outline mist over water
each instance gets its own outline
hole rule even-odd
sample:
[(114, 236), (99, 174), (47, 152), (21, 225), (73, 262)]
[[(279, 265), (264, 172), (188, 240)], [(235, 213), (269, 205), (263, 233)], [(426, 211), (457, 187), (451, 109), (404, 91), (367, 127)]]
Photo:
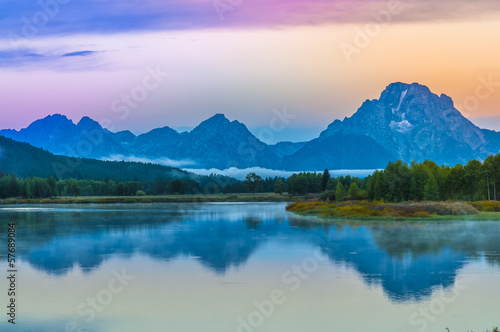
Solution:
[[(235, 178), (239, 180), (244, 180), (247, 174), (252, 172), (257, 174), (264, 178), (269, 177), (273, 178), (276, 177), (283, 177), (287, 178), (294, 174), (300, 173), (301, 172), (275, 170), (256, 167), (244, 169), (240, 169), (232, 167), (228, 169), (223, 170), (215, 169), (183, 169), (197, 174), (204, 175), (217, 174), (229, 176)], [(339, 176), (344, 176), (351, 175), (352, 177), (356, 177), (363, 178), (373, 173), (376, 170), (330, 170), (330, 175), (334, 177)], [(305, 170), (308, 172), (314, 172), (321, 173), (325, 170)]]
[[(337, 222), (326, 224), (286, 212), (284, 203), (210, 203), (206, 204), (156, 204), (53, 206), (33, 206), (0, 208), (1, 227), (4, 232), (9, 221), (17, 223), (17, 254), (19, 270), (19, 318), (14, 331), (66, 331), (68, 324), (75, 324), (84, 331), (250, 331), (246, 324), (262, 316), (262, 322), (256, 327), (249, 325), (253, 331), (442, 331), (447, 327), (454, 331), (470, 329), (480, 331), (497, 324), (500, 272), (500, 223), (480, 221), (427, 223), (370, 223)], [(119, 292), (111, 292), (112, 299), (108, 304), (105, 296), (117, 273), (131, 277)], [(268, 316), (259, 305), (268, 305), (274, 291), (283, 294)], [(88, 298), (96, 298), (100, 312), (88, 304)], [(11, 331), (11, 326), (2, 320), (0, 330)], [(6, 238), (0, 238), (0, 247), (7, 247)], [(1, 304), (8, 300), (3, 291), (0, 296)], [(5, 265), (6, 255), (2, 252), (1, 261)]]

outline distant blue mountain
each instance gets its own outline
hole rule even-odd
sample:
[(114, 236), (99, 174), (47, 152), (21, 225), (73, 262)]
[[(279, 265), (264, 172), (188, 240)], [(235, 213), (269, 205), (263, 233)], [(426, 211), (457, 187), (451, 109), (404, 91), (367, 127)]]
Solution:
[(369, 169), (382, 168), (390, 161), (401, 159), (405, 162), (431, 160), (441, 164), (465, 163), (473, 159), (483, 159), (500, 151), (500, 133), (479, 128), (467, 119), (455, 108), (452, 100), (447, 95), (435, 95), (425, 86), (418, 84), (393, 83), (384, 90), (378, 100), (368, 100), (349, 118), (333, 121), (319, 137), (308, 142), (295, 143), (283, 142), (270, 146), (257, 139), (241, 122), (228, 120), (224, 115), (218, 114), (206, 120), (190, 132), (180, 133), (169, 127), (163, 127), (135, 137), (130, 131), (113, 133), (103, 128), (91, 118), (84, 117), (77, 125), (63, 115), (55, 114), (34, 122), (28, 127), (19, 131), (9, 129), (0, 131), (1, 135), (45, 149), (55, 154), (100, 159), (115, 159), (142, 158), (188, 168), (225, 169), (234, 167), (242, 169), (252, 167), (297, 171), (320, 171), (326, 169)]
[(26, 128), (19, 131), (11, 130), (4, 130), (0, 131), (0, 135), (47, 150), (55, 154), (68, 156), (92, 158), (99, 159), (104, 156), (115, 154), (128, 154), (127, 150), (122, 145), (112, 138), (112, 135), (116, 135), (103, 128), (95, 121), (87, 117), (83, 117), (76, 125), (64, 115), (54, 114), (43, 119), (35, 121)]
[(295, 153), (285, 157), (282, 164), (286, 169), (295, 170), (346, 169), (372, 169), (385, 167), (388, 161), (401, 160), (406, 162), (432, 160), (439, 164), (454, 165), (458, 163), (465, 163), (473, 159), (484, 159), (490, 154), (497, 154), (500, 150), (500, 133), (493, 131), (481, 129), (464, 117), (454, 106), (452, 99), (445, 95), (437, 96), (426, 87), (418, 84), (393, 83), (386, 88), (378, 100), (366, 100), (354, 115), (341, 121), (336, 119), (318, 138), (311, 141)]

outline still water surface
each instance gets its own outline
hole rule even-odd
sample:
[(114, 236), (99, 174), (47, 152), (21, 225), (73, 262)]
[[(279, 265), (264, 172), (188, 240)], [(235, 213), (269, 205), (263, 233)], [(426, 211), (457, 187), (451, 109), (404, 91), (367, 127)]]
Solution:
[[(6, 313), (0, 323), (0, 331), (36, 332), (81, 331), (125, 332), (149, 331), (200, 332), (363, 331), (445, 331), (448, 326), (452, 332), (472, 330), (481, 331), (500, 324), (500, 223), (480, 221), (414, 224), (382, 223), (365, 225), (340, 222), (326, 226), (286, 212), (284, 203), (212, 203), (208, 204), (164, 204), (0, 207), (1, 233), (0, 256), (3, 275), (7, 269), (7, 222), (17, 223), (17, 314), (15, 327), (8, 323)], [(8, 303), (7, 282), (5, 278), (0, 284), (0, 303), (4, 309)]]

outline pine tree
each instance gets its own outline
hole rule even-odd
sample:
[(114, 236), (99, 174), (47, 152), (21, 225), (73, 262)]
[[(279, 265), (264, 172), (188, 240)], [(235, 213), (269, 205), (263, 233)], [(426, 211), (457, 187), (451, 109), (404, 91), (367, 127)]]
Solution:
[(373, 187), (374, 195), (373, 193), (374, 199), (374, 200), (378, 201), (384, 198), (385, 192), (384, 174), (380, 171), (376, 171), (374, 175), (374, 182)]
[(439, 191), (437, 182), (435, 178), (432, 174), (429, 174), (429, 177), (425, 186), (424, 187), (424, 200), (429, 201), (435, 201), (439, 200)]
[(325, 169), (323, 173), (322, 180), (322, 182), (321, 191), (325, 191), (327, 188), (328, 182), (330, 178), (331, 177), (329, 172), (328, 169)]
[(16, 175), (13, 173), (12, 172), (11, 176), (9, 188), (8, 192), (8, 196), (11, 197), (17, 197), (21, 195), (20, 188)]
[(409, 195), (409, 200), (417, 200), (418, 198), (418, 190), (416, 181), (414, 176), (412, 175), (410, 180)]
[(344, 200), (345, 194), (345, 189), (341, 182), (339, 181), (336, 188), (336, 194), (335, 192), (337, 202), (342, 202)]
[(285, 189), (285, 185), (282, 179), (279, 178), (275, 180), (274, 185), (274, 192), (280, 195), (282, 194)]
[(358, 185), (354, 182), (353, 182), (349, 188), (348, 193), (351, 198), (355, 199), (359, 197), (361, 191)]
[(52, 177), (47, 178), (47, 183), (50, 189), (50, 196), (55, 196), (57, 195), (56, 186), (56, 182), (55, 178), (51, 176)]

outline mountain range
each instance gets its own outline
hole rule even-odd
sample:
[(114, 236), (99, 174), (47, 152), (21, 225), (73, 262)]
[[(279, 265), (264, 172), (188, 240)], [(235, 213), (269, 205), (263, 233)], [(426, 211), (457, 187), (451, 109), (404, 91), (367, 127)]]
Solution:
[(443, 94), (439, 96), (433, 93), (425, 86), (418, 84), (392, 83), (384, 90), (379, 99), (365, 101), (351, 117), (334, 121), (316, 139), (301, 143), (283, 142), (273, 145), (268, 145), (256, 138), (245, 125), (237, 121), (229, 121), (223, 114), (217, 114), (204, 121), (191, 131), (180, 133), (169, 127), (158, 128), (137, 136), (128, 131), (113, 133), (88, 117), (83, 117), (76, 125), (64, 115), (55, 114), (34, 122), (26, 128), (19, 131), (8, 129), (0, 131), (0, 135), (33, 145), (59, 155), (111, 160), (149, 160), (183, 168), (227, 169), (233, 167), (241, 169), (256, 167), (293, 171), (320, 171), (324, 169), (372, 169), (385, 167), (388, 162), (400, 159), (406, 162), (432, 160), (440, 164), (465, 163), (473, 159), (483, 159), (500, 151), (500, 133), (480, 128), (464, 117), (455, 107), (451, 98)]

